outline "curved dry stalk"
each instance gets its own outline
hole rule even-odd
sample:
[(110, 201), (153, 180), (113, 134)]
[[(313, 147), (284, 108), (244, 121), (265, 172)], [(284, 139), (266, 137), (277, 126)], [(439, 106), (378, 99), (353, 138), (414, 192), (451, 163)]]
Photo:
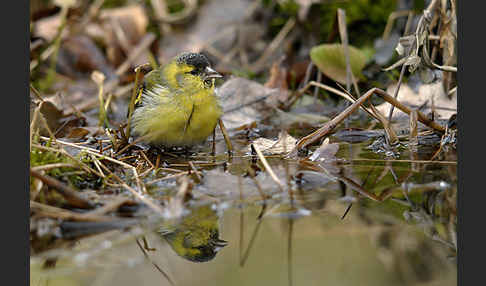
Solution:
[(268, 163), (266, 159), (260, 149), (256, 145), (252, 144), (251, 143), (252, 149), (254, 149), (263, 165), (264, 165), (265, 169), (272, 179), (272, 180), (276, 182), (280, 190), (283, 191), (284, 189), (283, 185), (280, 181), (276, 175), (273, 171), (271, 167)]
[[(404, 105), (382, 90), (377, 88), (372, 88), (358, 99), (351, 105), (338, 115), (317, 130), (299, 140), (294, 148), (288, 156), (296, 156), (299, 151), (323, 138), (330, 133), (347, 117), (356, 110), (367, 100), (374, 94), (382, 97), (386, 101), (395, 106), (408, 115), (412, 112), (411, 109)], [(445, 128), (439, 124), (429, 119), (421, 112), (417, 111), (418, 120), (429, 127), (441, 132), (445, 132)]]

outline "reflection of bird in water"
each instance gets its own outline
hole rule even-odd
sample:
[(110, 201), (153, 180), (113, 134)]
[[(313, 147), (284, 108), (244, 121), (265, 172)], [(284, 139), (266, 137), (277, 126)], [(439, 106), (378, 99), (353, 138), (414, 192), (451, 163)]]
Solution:
[(156, 231), (163, 236), (174, 251), (180, 256), (188, 260), (195, 262), (204, 262), (212, 260), (216, 256), (217, 252), (227, 245), (226, 241), (219, 239), (219, 232), (218, 215), (210, 206), (206, 205), (198, 208), (192, 209), (191, 213), (181, 219), (180, 222), (170, 226), (165, 225)]

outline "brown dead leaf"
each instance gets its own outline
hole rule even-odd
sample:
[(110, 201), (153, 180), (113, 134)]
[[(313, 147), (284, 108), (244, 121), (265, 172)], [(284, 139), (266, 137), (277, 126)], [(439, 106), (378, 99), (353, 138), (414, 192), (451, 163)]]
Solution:
[[(68, 137), (73, 131), (74, 130), (86, 125), (86, 119), (83, 117), (77, 117), (73, 115), (70, 116), (61, 120), (61, 124), (59, 128), (56, 130), (52, 130), (55, 131), (55, 135), (57, 138)], [(77, 137), (82, 138), (82, 137), (77, 136)]]
[(76, 128), (72, 129), (66, 137), (69, 138), (81, 139), (85, 137), (91, 132), (86, 129), (81, 127)]

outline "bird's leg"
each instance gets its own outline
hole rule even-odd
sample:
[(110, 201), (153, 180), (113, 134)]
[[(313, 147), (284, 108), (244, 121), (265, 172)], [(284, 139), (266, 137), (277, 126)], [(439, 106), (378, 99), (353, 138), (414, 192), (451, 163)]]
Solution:
[(148, 241), (147, 240), (145, 236), (144, 235), (142, 239), (143, 241), (144, 249), (148, 251), (156, 251), (156, 248), (153, 248), (149, 247)]
[(164, 153), (164, 151), (165, 151), (163, 147), (159, 146), (150, 145), (149, 148), (146, 153), (149, 158), (156, 158)]
[(233, 149), (229, 136), (225, 127), (222, 120), (220, 118), (218, 122), (218, 123), (223, 134), (224, 139), (227, 147), (229, 157), (230, 156), (232, 156)]
[(213, 156), (215, 156), (216, 145), (215, 141), (216, 129), (214, 129), (212, 135), (212, 147), (211, 156), (215, 157)]

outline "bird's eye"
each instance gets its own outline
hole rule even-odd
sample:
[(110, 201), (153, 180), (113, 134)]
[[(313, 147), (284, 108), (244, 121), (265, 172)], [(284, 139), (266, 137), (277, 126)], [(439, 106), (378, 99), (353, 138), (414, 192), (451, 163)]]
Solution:
[(212, 80), (211, 79), (207, 79), (203, 81), (205, 82), (204, 83), (205, 87), (209, 88), (210, 87), (212, 86)]
[(195, 75), (199, 74), (197, 73), (199, 72), (195, 69), (191, 71), (190, 74)]

